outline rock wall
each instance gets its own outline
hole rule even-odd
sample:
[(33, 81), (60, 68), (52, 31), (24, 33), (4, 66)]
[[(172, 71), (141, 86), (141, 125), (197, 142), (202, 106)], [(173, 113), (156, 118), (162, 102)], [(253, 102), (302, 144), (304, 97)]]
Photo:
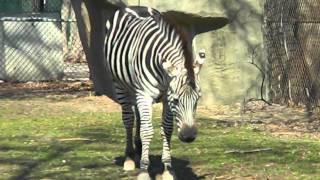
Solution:
[[(217, 104), (233, 104), (239, 102), (243, 102), (244, 99), (256, 98), (260, 98), (261, 90), (262, 74), (256, 66), (250, 63), (252, 62), (264, 70), (266, 66), (263, 49), (263, 38), (261, 29), (262, 23), (262, 17), (263, 1), (259, 0), (199, 0), (195, 1), (185, 0), (176, 1), (168, 0), (129, 0), (124, 3), (131, 5), (140, 5), (153, 7), (161, 11), (174, 10), (182, 11), (199, 14), (205, 16), (226, 16), (231, 20), (231, 24), (220, 30), (211, 32), (205, 33), (196, 37), (194, 44), (197, 49), (205, 49), (207, 59), (201, 74), (201, 84), (203, 92), (202, 104), (208, 105)], [(267, 89), (263, 88), (264, 96), (267, 99)]]

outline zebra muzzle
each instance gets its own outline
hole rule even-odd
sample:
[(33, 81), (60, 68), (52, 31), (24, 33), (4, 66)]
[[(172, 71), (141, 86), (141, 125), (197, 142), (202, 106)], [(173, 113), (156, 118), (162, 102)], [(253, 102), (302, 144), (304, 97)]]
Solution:
[(197, 134), (197, 128), (195, 126), (191, 126), (183, 125), (178, 135), (179, 139), (183, 142), (189, 143), (193, 142), (196, 138)]

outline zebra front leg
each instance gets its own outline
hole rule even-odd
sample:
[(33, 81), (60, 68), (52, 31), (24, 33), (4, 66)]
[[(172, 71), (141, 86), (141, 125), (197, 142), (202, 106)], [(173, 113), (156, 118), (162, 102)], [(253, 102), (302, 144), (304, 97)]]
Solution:
[(126, 103), (121, 105), (122, 107), (122, 117), (123, 121), (126, 131), (126, 140), (125, 157), (125, 161), (123, 167), (124, 170), (127, 171), (131, 171), (135, 169), (134, 154), (133, 142), (133, 138), (132, 134), (134, 122), (134, 113), (131, 105)]
[(150, 179), (150, 177), (148, 173), (149, 159), (149, 146), (154, 134), (151, 120), (152, 116), (152, 98), (141, 95), (142, 96), (137, 96), (137, 105), (140, 117), (140, 135), (142, 146), (142, 150), (140, 163), (140, 167), (141, 171), (138, 176), (138, 180), (146, 180)]
[(172, 112), (167, 103), (168, 102), (163, 102), (163, 106), (162, 121), (161, 133), (163, 140), (163, 141), (162, 162), (164, 166), (164, 171), (162, 175), (162, 179), (165, 180), (171, 180), (176, 179), (173, 170), (172, 172), (171, 158), (171, 154), (170, 150), (171, 146), (171, 138), (173, 130), (173, 116)]

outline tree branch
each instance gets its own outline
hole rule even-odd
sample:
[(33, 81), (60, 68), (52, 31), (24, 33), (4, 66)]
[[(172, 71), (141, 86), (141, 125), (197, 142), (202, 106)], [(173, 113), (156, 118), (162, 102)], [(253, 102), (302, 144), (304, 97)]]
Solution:
[(265, 71), (255, 63), (255, 60), (257, 56), (257, 52), (256, 54), (257, 49), (259, 46), (260, 45), (255, 45), (255, 46), (251, 48), (251, 54), (250, 56), (251, 60), (252, 61), (247, 63), (251, 64), (259, 70), (262, 75), (262, 80), (260, 90), (260, 94), (261, 98), (259, 99), (253, 99), (255, 98), (249, 99), (249, 101), (260, 100), (266, 103), (270, 106), (273, 104), (266, 100), (265, 99), (263, 93), (264, 84), (266, 75), (265, 76)]

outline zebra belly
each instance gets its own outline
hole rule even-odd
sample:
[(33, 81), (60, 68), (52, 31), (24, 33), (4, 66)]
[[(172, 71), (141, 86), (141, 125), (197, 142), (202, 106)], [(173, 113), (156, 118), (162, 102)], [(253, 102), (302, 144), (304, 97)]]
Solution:
[(135, 72), (133, 67), (135, 66), (131, 65), (131, 68), (126, 68), (129, 69), (129, 72), (125, 70), (121, 71), (117, 71), (115, 68), (111, 68), (109, 67), (112, 74), (113, 81), (116, 85), (115, 87), (119, 88), (128, 92), (128, 95), (134, 100), (137, 94), (144, 95), (150, 97), (154, 100), (154, 102), (160, 102), (165, 93), (165, 91), (160, 89), (163, 89), (159, 82), (148, 83), (147, 84), (145, 79), (138, 75), (136, 75), (140, 73), (133, 73)]

